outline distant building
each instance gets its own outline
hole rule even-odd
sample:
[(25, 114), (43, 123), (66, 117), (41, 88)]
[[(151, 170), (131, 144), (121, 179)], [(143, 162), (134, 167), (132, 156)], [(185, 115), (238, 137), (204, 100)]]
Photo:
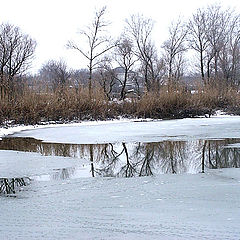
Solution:
[[(143, 80), (138, 73), (131, 70), (128, 72), (125, 90), (127, 96), (131, 96), (138, 95), (144, 91), (144, 87)], [(118, 67), (114, 69), (114, 71), (116, 78), (116, 82), (115, 86), (113, 90), (115, 94), (117, 93), (119, 94), (122, 88), (122, 86), (121, 81), (122, 83), (124, 82), (125, 74), (125, 69), (122, 67)]]

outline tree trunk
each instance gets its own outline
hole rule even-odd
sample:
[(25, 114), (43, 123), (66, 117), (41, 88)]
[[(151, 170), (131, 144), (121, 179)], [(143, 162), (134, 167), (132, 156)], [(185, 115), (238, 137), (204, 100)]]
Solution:
[(203, 58), (203, 53), (201, 49), (200, 54), (200, 60), (201, 74), (202, 80), (204, 84), (205, 86), (206, 84), (204, 73), (204, 69)]

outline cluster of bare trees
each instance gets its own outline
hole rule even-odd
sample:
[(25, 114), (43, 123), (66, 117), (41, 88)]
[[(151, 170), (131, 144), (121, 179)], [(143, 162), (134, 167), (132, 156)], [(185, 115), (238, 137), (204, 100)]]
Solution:
[(21, 75), (26, 72), (32, 60), (36, 45), (35, 41), (27, 35), (23, 34), (19, 28), (8, 23), (4, 23), (0, 25), (0, 98), (4, 95), (11, 96), (13, 93), (15, 84), (17, 79), (20, 79)]
[[(153, 42), (152, 36), (154, 21), (139, 14), (130, 16), (125, 22), (125, 27), (119, 38), (114, 40), (106, 34), (109, 22), (105, 20), (106, 6), (96, 12), (93, 20), (86, 29), (80, 32), (81, 41), (68, 41), (67, 47), (76, 51), (88, 60), (87, 69), (70, 71), (64, 61), (51, 60), (44, 64), (38, 74), (39, 79), (44, 79), (53, 90), (71, 85), (77, 87), (84, 85), (88, 85), (90, 97), (93, 89), (96, 85), (101, 87), (110, 100), (117, 91), (120, 99), (125, 99), (130, 92), (139, 96), (143, 91), (157, 91), (164, 85), (171, 86), (181, 81), (186, 73), (194, 73), (196, 77), (200, 79), (203, 85), (212, 84), (222, 84), (234, 86), (240, 86), (240, 15), (229, 9), (224, 9), (219, 5), (212, 5), (206, 8), (199, 9), (186, 21), (179, 19), (170, 25), (167, 39), (162, 44)], [(27, 35), (23, 34), (18, 27), (8, 24), (0, 24), (0, 85), (1, 95), (13, 92), (16, 79), (26, 72), (33, 57), (36, 42)], [(81, 43), (85, 39), (88, 47), (83, 48)], [(192, 59), (191, 64), (186, 60)], [(121, 69), (121, 73), (115, 69)]]
[(240, 15), (229, 9), (224, 10), (219, 6), (213, 5), (205, 9), (198, 9), (189, 22), (188, 26), (189, 32), (189, 47), (193, 49), (198, 55), (198, 68), (200, 69), (201, 77), (205, 85), (206, 84), (218, 80), (226, 81), (228, 84), (239, 85), (240, 57), (240, 19)]
[(44, 81), (45, 85), (47, 86), (54, 91), (55, 91), (58, 89), (62, 89), (69, 84), (68, 83), (71, 73), (68, 69), (67, 64), (62, 60), (50, 60), (46, 63), (45, 63), (39, 71), (39, 74)]
[[(97, 73), (95, 77), (102, 87), (109, 99), (115, 84), (119, 87), (119, 98), (123, 100), (128, 92), (127, 85), (130, 80), (132, 85), (139, 86), (140, 83), (145, 91), (159, 90), (163, 84), (173, 85), (181, 80), (186, 72), (191, 72), (195, 74), (196, 78), (200, 78), (203, 85), (212, 84), (226, 84), (235, 86), (239, 86), (240, 68), (240, 26), (239, 24), (240, 16), (230, 9), (224, 9), (219, 5), (211, 5), (210, 7), (198, 9), (189, 20), (185, 21), (179, 19), (170, 25), (168, 37), (161, 46), (161, 54), (157, 51), (157, 47), (152, 39), (152, 34), (154, 23), (152, 19), (139, 15), (133, 15), (126, 21), (124, 31), (120, 36), (118, 40), (110, 42), (108, 37), (102, 35), (108, 25), (104, 19), (106, 8), (101, 9), (96, 15), (92, 24), (86, 31), (80, 32), (87, 37), (89, 45), (89, 50), (86, 54), (76, 43), (68, 42), (68, 47), (77, 50), (89, 60), (88, 71), (89, 69), (89, 90), (92, 86), (93, 72)], [(113, 66), (117, 66), (122, 68), (122, 74), (120, 79)], [(190, 66), (187, 61), (187, 56), (193, 60), (194, 64)], [(138, 73), (133, 77), (133, 72)]]

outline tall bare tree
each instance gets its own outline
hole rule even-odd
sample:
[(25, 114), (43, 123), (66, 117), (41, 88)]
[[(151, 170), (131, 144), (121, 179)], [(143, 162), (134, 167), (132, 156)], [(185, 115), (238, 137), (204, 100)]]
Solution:
[(182, 68), (183, 58), (183, 54), (187, 49), (186, 43), (187, 29), (182, 21), (180, 19), (175, 22), (173, 22), (169, 28), (169, 36), (168, 40), (164, 41), (163, 48), (165, 52), (165, 58), (166, 64), (168, 71), (168, 79), (169, 85), (173, 83), (174, 79), (177, 80), (180, 76), (182, 71), (181, 66)]
[(127, 26), (125, 31), (129, 33), (129, 37), (135, 45), (135, 53), (141, 62), (141, 70), (142, 70), (145, 83), (148, 92), (156, 87), (155, 83), (161, 80), (162, 65), (158, 61), (157, 51), (155, 46), (151, 39), (151, 35), (153, 28), (153, 20), (149, 18), (146, 18), (141, 15), (132, 15), (130, 19), (126, 20)]
[(228, 28), (226, 31), (225, 38), (221, 49), (219, 53), (219, 63), (220, 77), (222, 77), (225, 81), (231, 85), (239, 85), (240, 83), (239, 79), (240, 73), (240, 15), (238, 14), (234, 14), (234, 12), (231, 12), (231, 16), (229, 20), (228, 21)]
[(80, 46), (81, 45), (76, 43), (72, 41), (67, 42), (67, 46), (68, 48), (76, 50), (88, 60), (89, 80), (89, 92), (91, 96), (92, 87), (92, 83), (93, 71), (98, 65), (101, 61), (98, 59), (105, 53), (115, 46), (113, 45), (109, 45), (109, 38), (107, 38), (104, 34), (105, 29), (106, 29), (109, 24), (109, 23), (105, 21), (104, 16), (106, 12), (106, 7), (104, 7), (99, 10), (100, 11), (96, 11), (94, 19), (92, 23), (88, 26), (86, 30), (84, 30), (80, 31), (80, 34), (86, 38), (88, 45), (88, 51), (83, 50)]
[(113, 68), (112, 63), (112, 58), (106, 57), (103, 62), (99, 65), (99, 67), (96, 72), (96, 75), (95, 75), (98, 82), (102, 88), (107, 98), (110, 100), (112, 99), (112, 93), (113, 89), (116, 84), (116, 74)]
[(206, 36), (206, 30), (205, 28), (207, 20), (207, 15), (205, 11), (201, 9), (198, 9), (196, 13), (193, 14), (191, 19), (190, 19), (188, 24), (189, 36), (188, 40), (189, 42), (190, 48), (191, 48), (196, 51), (199, 55), (200, 67), (201, 77), (204, 84), (206, 85), (204, 62), (206, 58), (206, 48), (207, 50), (209, 44), (208, 40)]
[(23, 74), (27, 70), (30, 65), (33, 58), (36, 45), (35, 41), (27, 35), (22, 33), (19, 27), (12, 25), (8, 23), (2, 23), (0, 26), (0, 79), (1, 91), (7, 91), (10, 95), (13, 93), (14, 83), (14, 78)]
[[(219, 76), (218, 72), (219, 70), (219, 55), (225, 44), (228, 39), (227, 37), (229, 32), (229, 25), (231, 18), (231, 12), (228, 10), (222, 10), (220, 5), (212, 5), (207, 8), (207, 20), (208, 20), (205, 25), (206, 31), (206, 36), (210, 47), (208, 52), (210, 56), (209, 59), (211, 61), (213, 68), (214, 73), (214, 77), (216, 80)], [(210, 78), (210, 68), (209, 70), (210, 64), (208, 64), (208, 78)]]

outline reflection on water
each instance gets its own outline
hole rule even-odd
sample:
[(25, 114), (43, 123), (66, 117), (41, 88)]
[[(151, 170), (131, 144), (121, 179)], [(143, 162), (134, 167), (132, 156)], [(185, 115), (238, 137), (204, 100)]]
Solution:
[(22, 178), (0, 178), (0, 194), (15, 194), (17, 190), (18, 191), (22, 189), (20, 188), (27, 185), (30, 183), (30, 178), (24, 177)]
[(73, 176), (75, 172), (75, 168), (71, 167), (69, 168), (64, 168), (58, 169), (54, 169), (54, 173), (52, 174), (52, 178), (55, 180), (63, 180), (71, 178), (71, 176)]
[[(49, 156), (61, 156), (88, 159), (91, 173), (91, 176), (114, 176), (121, 177), (148, 176), (160, 173), (170, 173), (174, 174), (181, 173), (191, 173), (204, 172), (206, 168), (224, 168), (231, 167), (240, 168), (240, 148), (230, 146), (230, 144), (240, 143), (240, 139), (208, 140), (182, 141), (167, 141), (152, 143), (142, 143), (90, 144), (86, 145), (80, 144), (69, 144), (47, 143), (31, 138), (4, 138), (0, 143), (0, 149), (35, 152)], [(53, 179), (64, 179), (71, 178), (77, 171), (77, 169), (71, 168), (65, 168), (61, 169), (54, 169)]]

